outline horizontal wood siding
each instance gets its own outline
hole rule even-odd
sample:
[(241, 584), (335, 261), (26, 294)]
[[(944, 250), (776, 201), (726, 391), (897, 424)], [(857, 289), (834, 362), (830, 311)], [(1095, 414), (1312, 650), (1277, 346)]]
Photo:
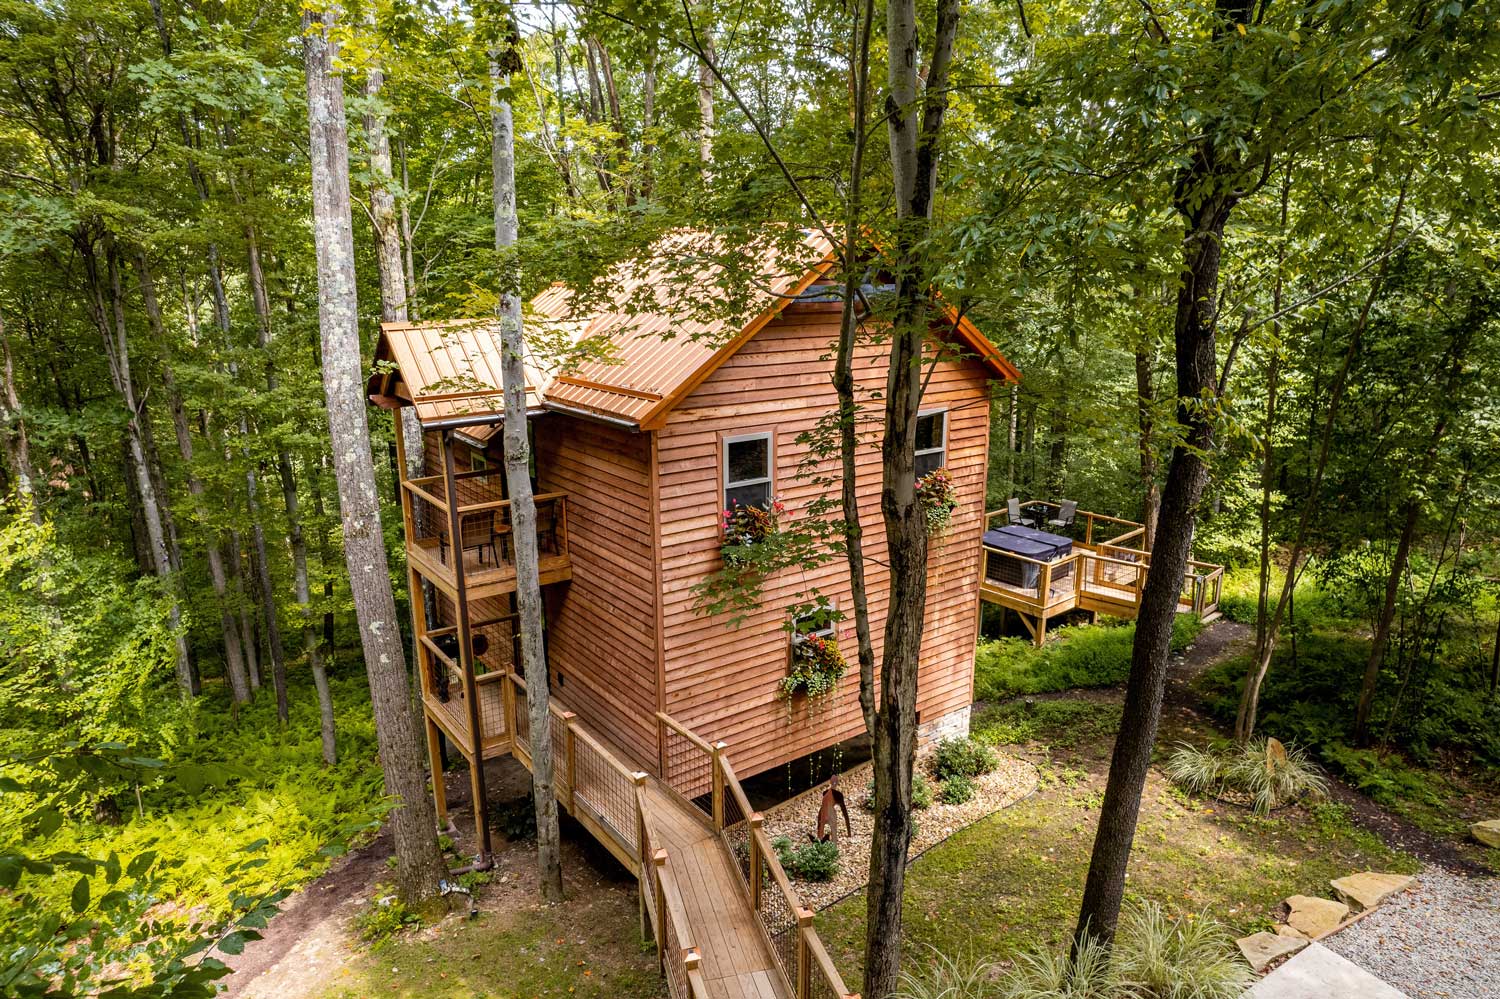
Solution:
[[(836, 399), (829, 380), (838, 311), (798, 306), (767, 327), (699, 387), (670, 416), (658, 439), (666, 711), (707, 739), (727, 741), (737, 771), (743, 778), (862, 732), (853, 617), (839, 625), (839, 643), (851, 668), (834, 698), (811, 705), (801, 698), (789, 703), (775, 696), (790, 656), (785, 610), (815, 587), (850, 612), (848, 572), (842, 560), (808, 573), (788, 571), (768, 581), (761, 608), (737, 628), (696, 612), (691, 587), (719, 567), (721, 488), (720, 439), (723, 435), (772, 430), (775, 436), (775, 490), (793, 520), (826, 490), (796, 471), (809, 449), (796, 439), (834, 409)], [(978, 569), (989, 434), (988, 371), (976, 361), (941, 362), (924, 396), (922, 409), (948, 409), (947, 467), (954, 475), (960, 500), (949, 533), (932, 548), (919, 681), (919, 712), (926, 722), (970, 703), (977, 623)], [(881, 402), (866, 403), (865, 438), (858, 464), (872, 622), (878, 660), (888, 596), (884, 532), (879, 507)], [(855, 374), (862, 391), (884, 390), (884, 346), (862, 348)], [(837, 471), (837, 456), (820, 464), (818, 475)]]
[(536, 470), (539, 490), (567, 492), (567, 525), (572, 565), (572, 581), (547, 588), (548, 654), (554, 692), (591, 727), (633, 757), (633, 763), (656, 770), (657, 738), (654, 714), (657, 709), (656, 603), (650, 509), (649, 435), (559, 414), (547, 414), (533, 421)]

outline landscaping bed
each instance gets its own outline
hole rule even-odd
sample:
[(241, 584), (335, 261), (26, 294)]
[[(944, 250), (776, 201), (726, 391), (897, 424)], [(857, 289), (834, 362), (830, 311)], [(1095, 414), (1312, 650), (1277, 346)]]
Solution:
[[(1030, 795), (1038, 786), (1037, 766), (1018, 757), (999, 755), (994, 770), (973, 779), (974, 795), (963, 804), (945, 804), (935, 796), (931, 806), (914, 812), (917, 826), (908, 855), (915, 857), (973, 823)], [(866, 885), (874, 816), (867, 806), (874, 765), (868, 761), (841, 774), (840, 783), (848, 804), (850, 832), (846, 833), (839, 815), (838, 841), (841, 861), (832, 880), (821, 882), (795, 879), (796, 887), (805, 905), (818, 911)], [(764, 829), (771, 840), (784, 837), (795, 846), (808, 843), (817, 823), (824, 784), (764, 811)], [(933, 788), (939, 787), (932, 767), (935, 747), (929, 745), (918, 752), (917, 771), (923, 773)]]

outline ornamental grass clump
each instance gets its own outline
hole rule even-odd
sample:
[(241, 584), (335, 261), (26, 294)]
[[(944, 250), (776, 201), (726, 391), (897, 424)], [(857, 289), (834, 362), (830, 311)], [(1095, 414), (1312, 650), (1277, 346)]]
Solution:
[(917, 497), (923, 508), (929, 536), (940, 537), (947, 533), (953, 511), (958, 507), (956, 487), (951, 473), (945, 468), (938, 468), (916, 480)]
[(1235, 950), (1232, 935), (1218, 922), (1199, 913), (1173, 920), (1155, 903), (1145, 902), (1129, 907), (1123, 914), (1119, 934), (1122, 941), (1114, 956), (1114, 972), (1140, 995), (1156, 999), (1236, 999), (1250, 986), (1253, 977)]
[(1327, 796), (1327, 780), (1308, 760), (1304, 752), (1296, 747), (1287, 747), (1274, 738), (1253, 740), (1245, 745), (1229, 749), (1199, 748), (1184, 743), (1175, 749), (1164, 768), (1169, 778), (1189, 792), (1219, 797), (1240, 796), (1247, 798), (1257, 814), (1264, 815), (1276, 808), (1304, 798), (1318, 800)]

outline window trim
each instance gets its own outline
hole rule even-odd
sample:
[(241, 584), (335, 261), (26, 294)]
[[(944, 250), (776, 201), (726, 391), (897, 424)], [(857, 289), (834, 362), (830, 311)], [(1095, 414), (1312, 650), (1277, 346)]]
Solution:
[(924, 454), (941, 453), (941, 460), (937, 467), (941, 468), (947, 466), (947, 460), (949, 425), (949, 409), (945, 407), (936, 407), (931, 409), (919, 410), (917, 421), (929, 416), (942, 415), (942, 437), (939, 447), (924, 449), (917, 449), (914, 454), (914, 462)]
[[(767, 503), (774, 502), (776, 473), (776, 434), (774, 429), (736, 434), (721, 434), (719, 452), (720, 471), (719, 510), (728, 509), (727, 492), (733, 487), (764, 484), (768, 487)], [(766, 473), (764, 477), (731, 481), (728, 450), (731, 444), (764, 439), (766, 443)]]

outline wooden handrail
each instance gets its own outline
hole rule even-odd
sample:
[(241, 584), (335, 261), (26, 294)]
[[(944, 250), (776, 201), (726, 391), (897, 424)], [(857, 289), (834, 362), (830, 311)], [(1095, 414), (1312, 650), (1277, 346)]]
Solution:
[[(513, 501), (509, 499), (501, 499), (472, 504), (462, 505), (457, 509), (461, 515), (510, 507)], [(550, 492), (532, 496), (535, 504), (539, 504), (552, 502), (566, 499), (568, 494), (564, 492)]]
[(810, 961), (810, 966), (841, 999), (858, 999), (857, 995), (844, 991), (845, 987), (841, 976), (816, 931), (809, 926), (801, 930), (804, 946)]
[(710, 757), (714, 756), (714, 749), (708, 742), (665, 713), (658, 711), (656, 714), (659, 721), (663, 724), (691, 742), (704, 753)]
[(790, 882), (769, 839), (761, 827), (753, 827), (752, 836), (757, 848), (762, 851), (764, 867), (771, 873), (773, 881), (781, 892), (791, 911), (796, 912), (801, 906), (800, 899), (792, 887)]
[(727, 793), (733, 797), (746, 822), (754, 812), (727, 756), (721, 753), (719, 759), (720, 767), (723, 773), (723, 782)]
[(404, 489), (420, 497), (431, 505), (446, 513), (448, 509), (446, 501), (439, 498), (417, 484), (418, 480), (404, 480), (401, 484)]

